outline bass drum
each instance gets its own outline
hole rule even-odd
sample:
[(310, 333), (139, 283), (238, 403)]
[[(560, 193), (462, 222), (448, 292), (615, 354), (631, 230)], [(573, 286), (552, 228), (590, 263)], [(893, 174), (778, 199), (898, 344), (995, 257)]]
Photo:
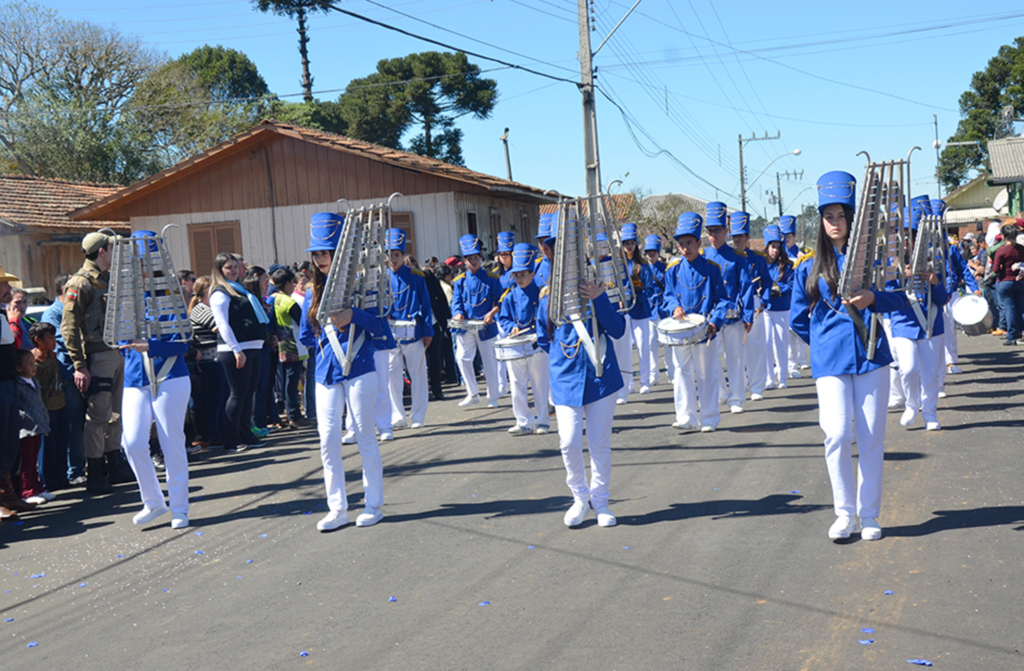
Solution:
[(968, 294), (956, 298), (950, 307), (951, 313), (954, 320), (967, 336), (973, 336), (987, 334), (993, 327), (993, 317), (986, 300), (973, 294)]

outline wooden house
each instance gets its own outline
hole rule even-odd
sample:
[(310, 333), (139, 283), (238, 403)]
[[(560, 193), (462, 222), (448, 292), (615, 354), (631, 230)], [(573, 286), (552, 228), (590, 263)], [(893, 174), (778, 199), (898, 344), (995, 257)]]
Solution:
[(338, 199), (346, 199), (353, 207), (383, 201), (396, 192), (403, 194), (393, 201), (393, 225), (407, 231), (407, 251), (421, 261), (430, 256), (445, 257), (458, 252), (458, 238), (465, 233), (475, 233), (481, 238), (485, 251), (495, 251), (498, 231), (514, 231), (520, 240), (533, 237), (537, 229), (539, 204), (553, 202), (542, 190), (409, 153), (319, 131), (266, 120), (254, 128), (166, 170), (78, 209), (73, 215), (77, 221), (116, 220), (130, 223), (132, 229), (162, 230), (168, 223), (180, 226), (166, 233), (176, 265), (201, 274), (209, 272), (215, 255), (224, 251), (241, 253), (250, 265), (290, 264), (307, 258), (310, 216), (321, 211), (345, 211)]

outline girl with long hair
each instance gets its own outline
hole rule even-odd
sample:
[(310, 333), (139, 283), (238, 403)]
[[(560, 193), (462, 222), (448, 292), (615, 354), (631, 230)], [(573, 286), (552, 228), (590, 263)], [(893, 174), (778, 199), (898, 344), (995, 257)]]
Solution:
[(789, 324), (794, 272), (794, 267), (784, 247), (785, 241), (779, 226), (769, 225), (764, 228), (765, 257), (769, 265), (769, 272), (771, 279), (771, 287), (765, 308), (767, 323), (768, 356), (767, 367), (771, 381), (780, 389), (786, 389), (789, 366), (788, 352), (789, 348)]
[(622, 249), (621, 253), (635, 298), (633, 306), (627, 315), (625, 335), (614, 343), (623, 378), (623, 387), (618, 393), (617, 404), (626, 404), (628, 395), (634, 387), (632, 347), (635, 343), (638, 352), (640, 375), (639, 394), (650, 394), (650, 323), (652, 312), (652, 295), (656, 294), (658, 289), (649, 263), (638, 245), (638, 229), (636, 224), (628, 223), (622, 226), (621, 231)]

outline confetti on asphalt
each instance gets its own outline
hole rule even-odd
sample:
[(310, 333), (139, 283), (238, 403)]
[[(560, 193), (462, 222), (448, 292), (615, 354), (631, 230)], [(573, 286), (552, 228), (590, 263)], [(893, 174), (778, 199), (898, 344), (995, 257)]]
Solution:
[(163, 588), (162, 592), (169, 592), (169, 589), (167, 588)]
[(254, 560), (253, 559), (249, 559), (244, 563), (248, 564), (253, 563)]
[(895, 591), (891, 590), (885, 590), (884, 593), (884, 595), (893, 595)]
[(623, 546), (623, 549), (626, 550), (630, 550), (630, 547), (628, 546)]
[(470, 496), (474, 497), (472, 498), (476, 498), (476, 495), (474, 494)]
[[(38, 646), (38, 642), (34, 641), (27, 643), (27, 648), (39, 647)], [(930, 664), (931, 663), (927, 664), (930, 665)]]
[(790, 493), (793, 494), (799, 494), (801, 493), (800, 490), (791, 490)]
[(307, 515), (311, 515), (312, 513), (312, 511), (308, 511), (303, 514)]
[(264, 538), (268, 537), (268, 534), (265, 533), (260, 535), (260, 538)]
[(478, 604), (478, 606), (489, 606), (491, 602), (487, 601), (483, 601)]
[(8, 618), (3, 621), (5, 622), (13, 622), (14, 620), (14, 618)]
[(24, 523), (24, 521), (22, 520), (14, 523), (15, 526), (23, 525)]
[(535, 546), (534, 545), (530, 545), (529, 544), (528, 549), (535, 549)]
[(196, 536), (200, 536), (204, 534), (205, 533), (201, 531), (198, 531), (194, 532), (195, 537)]
[(875, 629), (871, 628), (862, 628), (862, 632), (865, 633), (872, 634), (870, 633), (875, 633)]
[(6, 594), (11, 592), (13, 590), (5, 590), (4, 594), (5, 593)]
[(125, 557), (125, 555), (117, 555), (117, 558), (120, 559)]
[(396, 602), (397, 600), (398, 599), (394, 596), (390, 596), (392, 597), (389, 597), (389, 602)]
[(29, 578), (36, 579), (45, 577), (45, 573), (39, 573), (37, 574), (32, 574)]
[(197, 555), (203, 555), (204, 553), (204, 552), (200, 550), (196, 550), (195, 553)]
[(86, 583), (84, 582), (83, 582), (79, 584), (78, 587), (86, 587)]
[(243, 579), (243, 576), (240, 575), (235, 578), (240, 580)]
[(869, 645), (874, 643), (876, 639), (858, 639), (860, 644), (863, 645)]
[(301, 657), (306, 657), (310, 654), (306, 651), (303, 651), (299, 653)]
[(930, 667), (933, 666), (931, 662), (927, 660), (923, 659), (908, 659), (907, 662), (913, 664), (922, 666), (926, 666)]

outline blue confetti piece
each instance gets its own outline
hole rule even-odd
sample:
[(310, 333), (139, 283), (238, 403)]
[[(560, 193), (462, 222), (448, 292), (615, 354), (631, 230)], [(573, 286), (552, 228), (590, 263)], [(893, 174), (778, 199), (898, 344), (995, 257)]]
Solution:
[(872, 628), (862, 628), (861, 632), (870, 634), (875, 632), (876, 631)]
[(534, 545), (530, 545), (529, 544), (528, 549), (535, 549), (535, 546)]
[[(27, 648), (31, 648), (38, 647), (38, 642), (34, 641), (27, 643)], [(930, 666), (930, 662), (928, 665)]]
[(397, 598), (395, 596), (391, 596), (390, 598), (389, 596), (389, 602), (397, 602)]
[(249, 559), (244, 563), (249, 564), (253, 563), (254, 560), (253, 559)]
[(626, 550), (630, 550), (630, 547), (628, 546), (623, 546), (623, 549)]
[(265, 533), (260, 535), (260, 538), (264, 538), (268, 537), (268, 534)]
[(33, 584), (33, 588), (36, 588), (40, 586), (39, 584), (35, 584), (34, 586)]
[(201, 531), (198, 531), (194, 532), (195, 537), (196, 536), (200, 536), (204, 534), (205, 533)]
[(3, 621), (5, 622), (13, 622), (14, 620), (14, 618), (8, 618)]
[(891, 590), (885, 590), (884, 593), (884, 595), (893, 595), (895, 591)]
[(491, 602), (487, 601), (483, 601), (478, 604), (478, 606), (489, 606)]
[(307, 651), (303, 651), (298, 654), (302, 657), (308, 657), (309, 653)]
[(470, 496), (474, 497), (472, 498), (476, 498), (476, 495), (474, 494)]
[(876, 639), (858, 639), (860, 644), (863, 645), (869, 645), (874, 643)]
[(235, 578), (239, 580), (243, 579), (243, 576), (240, 575)]
[(312, 513), (312, 511), (308, 511), (303, 514), (305, 515), (311, 515)]
[(169, 589), (167, 588), (163, 588), (162, 592), (169, 592)]
[(197, 555), (203, 555), (204, 553), (204, 552), (200, 550), (196, 550), (195, 553)]
[(45, 573), (39, 573), (37, 574), (32, 574), (29, 578), (36, 579), (45, 577)]
[(86, 587), (86, 583), (84, 582), (81, 583), (77, 586), (81, 588), (83, 587)]
[(800, 494), (800, 490), (791, 490), (790, 493), (793, 494)]
[(931, 662), (927, 660), (923, 659), (908, 659), (907, 662), (913, 664), (922, 666), (926, 666), (930, 667), (933, 666)]
[(120, 559), (125, 557), (125, 555), (117, 555), (116, 559), (117, 558)]
[(11, 593), (12, 590), (5, 590), (4, 593), (6, 594)]
[(25, 521), (21, 520), (14, 523), (15, 526), (23, 525)]

